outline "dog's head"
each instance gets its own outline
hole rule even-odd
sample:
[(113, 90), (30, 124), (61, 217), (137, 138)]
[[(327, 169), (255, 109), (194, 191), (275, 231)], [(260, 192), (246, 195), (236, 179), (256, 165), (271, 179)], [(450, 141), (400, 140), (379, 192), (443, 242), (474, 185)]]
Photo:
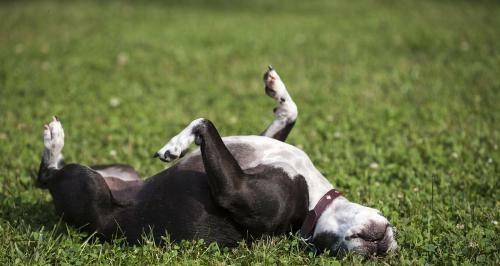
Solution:
[(343, 197), (339, 197), (325, 210), (318, 220), (312, 239), (312, 241), (317, 248), (322, 251), (330, 251), (330, 254), (341, 256), (349, 251), (367, 256), (376, 255), (384, 255), (388, 252), (395, 250), (398, 247), (394, 237), (394, 229), (386, 218), (382, 216), (378, 210), (350, 202)]

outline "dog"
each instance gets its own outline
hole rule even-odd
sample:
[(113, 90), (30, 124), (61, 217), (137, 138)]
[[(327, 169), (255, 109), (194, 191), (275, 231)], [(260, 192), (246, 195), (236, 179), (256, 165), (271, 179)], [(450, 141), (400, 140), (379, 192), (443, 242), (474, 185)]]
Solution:
[[(285, 142), (296, 121), (298, 114), (297, 107), (276, 70), (271, 67), (264, 74), (265, 93), (277, 102), (274, 121), (259, 135), (221, 137), (211, 120), (202, 118), (194, 120), (153, 155), (164, 162), (184, 157), (172, 166), (145, 180), (130, 166), (119, 164), (88, 167), (78, 164), (65, 164), (63, 160), (64, 132), (60, 121), (56, 116), (43, 128), (44, 149), (38, 175), (36, 179), (38, 186), (49, 190), (57, 212), (65, 222), (96, 234), (105, 241), (110, 241), (118, 235), (124, 236), (129, 243), (140, 243), (142, 234), (150, 230), (156, 242), (161, 242), (167, 232), (172, 241), (199, 239), (225, 246), (234, 246), (242, 240), (249, 242), (262, 236), (298, 232), (318, 249), (336, 255), (352, 252), (364, 255), (383, 255), (396, 249), (395, 230), (386, 218), (377, 210), (351, 202), (334, 189), (332, 185), (315, 167), (307, 155), (301, 150)], [(193, 142), (200, 147), (183, 156)]]

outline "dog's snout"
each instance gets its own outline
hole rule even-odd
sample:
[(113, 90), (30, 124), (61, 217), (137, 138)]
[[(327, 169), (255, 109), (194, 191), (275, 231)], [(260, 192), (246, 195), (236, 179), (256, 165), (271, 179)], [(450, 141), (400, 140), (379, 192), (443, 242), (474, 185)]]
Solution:
[(155, 158), (159, 157), (159, 153), (157, 152), (156, 151), (153, 155), (153, 158)]
[(365, 241), (374, 242), (382, 240), (385, 237), (389, 224), (381, 223), (370, 223), (366, 228), (357, 233), (345, 237), (345, 240), (350, 240), (355, 238), (359, 238)]
[(357, 233), (345, 237), (345, 240), (350, 241), (358, 241), (366, 252), (366, 255), (385, 255), (389, 250), (393, 250), (397, 246), (394, 239), (394, 235), (392, 227), (389, 223), (378, 223), (372, 222), (362, 230)]

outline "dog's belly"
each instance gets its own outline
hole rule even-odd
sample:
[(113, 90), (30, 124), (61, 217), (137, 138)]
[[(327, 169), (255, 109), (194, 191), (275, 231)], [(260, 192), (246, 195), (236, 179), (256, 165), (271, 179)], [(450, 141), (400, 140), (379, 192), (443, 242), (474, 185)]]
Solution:
[(195, 239), (204, 239), (206, 243), (216, 242), (224, 246), (234, 246), (245, 237), (235, 223), (231, 220), (227, 211), (216, 205), (211, 197), (205, 173), (194, 171), (175, 171), (171, 168), (157, 174), (146, 181), (135, 205), (118, 213), (115, 218), (118, 224), (122, 229), (130, 242), (140, 241), (142, 233), (151, 233), (157, 242), (161, 242), (161, 237), (165, 236), (167, 231), (171, 240), (175, 241)]

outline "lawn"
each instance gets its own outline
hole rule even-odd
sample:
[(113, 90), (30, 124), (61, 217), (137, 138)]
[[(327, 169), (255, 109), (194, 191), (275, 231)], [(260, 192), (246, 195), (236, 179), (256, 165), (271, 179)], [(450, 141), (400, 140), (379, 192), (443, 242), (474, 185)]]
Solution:
[[(245, 264), (403, 264), (500, 264), (500, 151), (500, 3), (492, 1), (286, 1), (171, 1), (1, 1), (0, 7), (0, 264)], [(316, 165), (349, 199), (381, 210), (398, 229), (399, 251), (386, 257), (366, 260), (353, 254), (338, 259), (325, 255), (315, 255), (294, 236), (276, 237), (259, 240), (253, 245), (229, 249), (197, 241), (157, 246), (146, 236), (144, 246), (127, 246), (121, 241), (102, 243), (88, 240), (87, 236), (68, 226), (56, 216), (49, 193), (35, 188), (32, 178), (37, 172), (42, 149), (42, 126), (56, 113), (61, 119), (66, 130), (65, 160), (89, 164), (120, 162), (131, 164), (146, 178), (167, 166), (150, 156), (195, 117), (211, 118), (223, 135), (258, 134), (272, 121), (273, 102), (263, 94), (262, 74), (268, 64), (272, 64), (281, 75), (299, 108), (299, 120), (288, 141), (306, 151)]]

